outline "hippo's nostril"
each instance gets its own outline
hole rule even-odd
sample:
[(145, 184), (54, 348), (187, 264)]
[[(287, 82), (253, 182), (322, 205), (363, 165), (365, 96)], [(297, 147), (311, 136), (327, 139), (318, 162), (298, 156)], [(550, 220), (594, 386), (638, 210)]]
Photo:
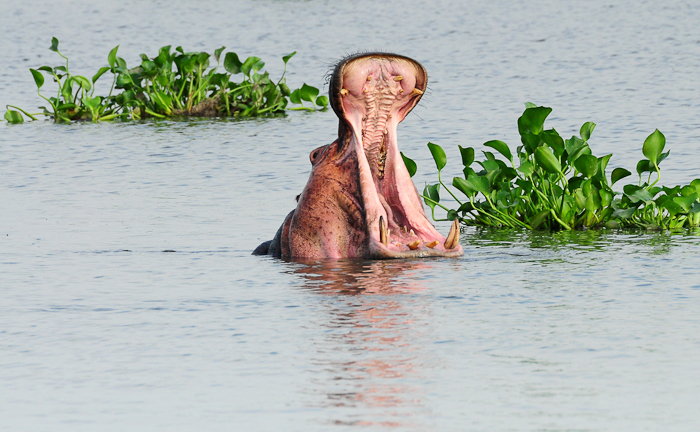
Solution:
[(317, 159), (320, 152), (320, 149), (316, 149), (310, 153), (310, 162), (313, 164), (316, 160)]

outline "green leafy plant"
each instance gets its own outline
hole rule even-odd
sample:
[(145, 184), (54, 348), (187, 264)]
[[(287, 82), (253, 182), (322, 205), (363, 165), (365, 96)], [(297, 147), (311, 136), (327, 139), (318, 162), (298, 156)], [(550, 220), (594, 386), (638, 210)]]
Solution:
[[(555, 129), (544, 129), (544, 123), (552, 109), (527, 103), (523, 114), (517, 121), (522, 144), (513, 153), (507, 144), (499, 140), (489, 141), (483, 145), (497, 152), (483, 151), (485, 160), (475, 162), (475, 149), (459, 147), (463, 168), (463, 176), (453, 177), (450, 189), (442, 180), (442, 172), (448, 162), (442, 147), (432, 143), (427, 144), (438, 169), (438, 183), (426, 185), (422, 195), (435, 220), (457, 220), (467, 225), (557, 230), (588, 229), (602, 226), (656, 229), (673, 229), (700, 226), (700, 179), (693, 180), (690, 184), (671, 188), (656, 186), (661, 176), (659, 165), (671, 152), (663, 152), (666, 138), (658, 129), (648, 136), (641, 149), (645, 157), (638, 162), (636, 170), (639, 176), (639, 183), (625, 185), (622, 192), (615, 192), (612, 188), (616, 182), (632, 174), (624, 168), (614, 168), (608, 181), (606, 170), (612, 154), (599, 157), (593, 155), (588, 142), (596, 124), (590, 122), (585, 123), (577, 135), (565, 141)], [(449, 208), (439, 201), (442, 188), (459, 204), (458, 208)], [(415, 162), (402, 155), (411, 175), (415, 172)], [(435, 207), (441, 207), (447, 214), (444, 219), (436, 219)]]
[[(268, 72), (263, 71), (265, 64), (259, 57), (249, 57), (241, 61), (236, 53), (228, 52), (223, 58), (223, 72), (219, 72), (225, 46), (214, 51), (215, 66), (211, 66), (212, 56), (205, 52), (185, 52), (180, 46), (171, 51), (171, 46), (162, 47), (155, 58), (140, 54), (141, 64), (129, 69), (125, 60), (118, 56), (119, 45), (111, 50), (107, 57), (107, 65), (99, 69), (91, 78), (70, 73), (68, 58), (59, 51), (59, 41), (53, 37), (50, 49), (66, 60), (65, 64), (56, 67), (44, 66), (30, 70), (36, 84), (38, 93), (49, 105), (40, 113), (29, 113), (15, 106), (8, 105), (4, 118), (11, 123), (24, 122), (23, 114), (33, 120), (40, 115), (48, 116), (59, 122), (79, 120), (103, 121), (117, 119), (138, 119), (146, 117), (193, 116), (222, 116), (249, 117), (281, 113), (288, 109), (314, 110), (328, 108), (327, 96), (318, 96), (319, 90), (306, 84), (291, 92), (285, 78), (288, 62), (297, 52), (283, 56), (284, 72), (278, 80), (272, 80)], [(95, 95), (95, 83), (108, 72), (112, 74), (111, 88), (107, 96)], [(58, 86), (55, 96), (45, 96), (42, 92), (45, 82), (45, 75), (49, 75)], [(289, 101), (303, 106), (296, 108), (287, 108)], [(234, 75), (243, 75), (240, 83), (233, 80)], [(313, 107), (304, 106), (302, 100), (311, 102)]]

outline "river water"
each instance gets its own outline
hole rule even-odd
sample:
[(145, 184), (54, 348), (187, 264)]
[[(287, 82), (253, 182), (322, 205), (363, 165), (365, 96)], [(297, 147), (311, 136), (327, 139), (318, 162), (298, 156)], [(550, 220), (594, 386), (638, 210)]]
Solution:
[[(272, 237), (309, 177), (308, 152), (334, 139), (338, 119), (331, 111), (249, 121), (194, 120), (58, 125), (43, 121), (19, 125), (0, 125), (0, 431), (254, 430), (261, 431), (395, 430), (400, 431), (589, 431), (698, 430), (700, 390), (700, 234), (599, 231), (555, 234), (468, 229), (462, 236), (463, 258), (381, 262), (375, 261), (288, 262), (249, 255), (255, 245)], [(211, 52), (223, 45), (243, 56), (262, 56), (273, 76), (282, 73), (282, 56), (296, 50), (288, 75), (290, 84), (323, 86), (326, 70), (344, 53), (375, 49), (399, 52), (423, 62), (430, 75), (430, 91), (399, 129), (401, 149), (418, 162), (417, 186), (436, 180), (426, 141), (442, 144), (448, 154), (447, 176), (459, 173), (457, 144), (477, 146), (491, 138), (517, 144), (516, 121), (526, 100), (555, 108), (547, 123), (569, 137), (588, 119), (598, 124), (590, 144), (596, 154), (615, 153), (609, 167), (635, 167), (644, 138), (657, 127), (665, 134), (671, 155), (661, 167), (665, 185), (700, 178), (700, 7), (697, 2), (667, 1), (514, 2), (212, 1), (0, 2), (0, 102), (32, 109), (41, 104), (27, 68), (61, 63), (48, 49), (52, 35), (58, 37), (74, 71), (90, 76), (105, 63), (108, 50), (120, 43), (120, 55), (133, 65), (141, 52), (154, 55), (163, 44)]]

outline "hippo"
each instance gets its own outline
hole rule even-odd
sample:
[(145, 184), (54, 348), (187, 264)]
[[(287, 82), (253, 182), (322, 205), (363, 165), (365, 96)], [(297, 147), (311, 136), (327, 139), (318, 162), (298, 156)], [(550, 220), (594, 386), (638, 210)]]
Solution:
[(427, 84), (427, 72), (421, 64), (405, 56), (386, 53), (363, 53), (345, 57), (333, 68), (329, 83), (329, 99), (331, 107), (339, 119), (338, 138), (331, 143), (317, 148), (310, 152), (311, 175), (303, 191), (297, 198), (297, 206), (288, 215), (272, 240), (263, 243), (254, 250), (253, 255), (269, 255), (286, 258), (319, 259), (359, 258), (378, 259), (423, 257), (454, 257), (464, 254), (459, 242), (459, 224), (454, 220), (447, 238), (438, 233), (426, 216), (420, 198), (401, 156), (397, 142), (397, 126), (416, 105), (425, 91)]

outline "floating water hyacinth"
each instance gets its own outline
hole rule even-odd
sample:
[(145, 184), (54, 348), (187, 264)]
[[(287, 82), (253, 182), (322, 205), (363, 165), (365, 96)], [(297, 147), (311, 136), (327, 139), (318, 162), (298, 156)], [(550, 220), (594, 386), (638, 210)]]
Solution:
[[(66, 60), (64, 65), (55, 67), (45, 66), (30, 70), (37, 86), (38, 93), (48, 104), (41, 113), (31, 113), (10, 104), (4, 116), (9, 123), (20, 123), (24, 121), (23, 114), (33, 120), (42, 115), (52, 118), (59, 123), (80, 120), (102, 121), (120, 119), (125, 120), (149, 117), (164, 118), (172, 116), (235, 117), (250, 117), (282, 113), (286, 110), (307, 110), (326, 109), (328, 102), (327, 96), (318, 96), (319, 90), (306, 84), (291, 92), (285, 78), (287, 63), (297, 52), (282, 57), (285, 67), (282, 76), (275, 82), (263, 69), (265, 64), (259, 57), (249, 57), (242, 62), (234, 52), (227, 52), (223, 58), (224, 73), (219, 71), (225, 46), (215, 50), (213, 57), (217, 66), (210, 67), (212, 56), (205, 52), (185, 52), (180, 46), (171, 51), (171, 46), (162, 47), (157, 56), (151, 58), (141, 53), (141, 65), (129, 69), (125, 60), (118, 56), (118, 46), (111, 50), (107, 58), (108, 64), (98, 70), (91, 79), (70, 73), (68, 58), (59, 51), (59, 41), (53, 37), (50, 49)], [(108, 96), (95, 95), (95, 83), (108, 72), (112, 74), (112, 83)], [(59, 86), (54, 96), (46, 97), (42, 92), (47, 74)], [(243, 75), (242, 81), (235, 83), (233, 76)], [(289, 102), (301, 106), (288, 108)], [(311, 105), (304, 106), (304, 100)]]
[[(426, 185), (422, 197), (431, 210), (434, 220), (458, 220), (464, 225), (555, 230), (587, 229), (605, 226), (612, 227), (655, 229), (674, 229), (700, 226), (700, 178), (687, 184), (670, 188), (657, 185), (661, 176), (659, 165), (668, 157), (670, 151), (664, 152), (666, 137), (657, 129), (645, 139), (642, 149), (644, 157), (637, 163), (638, 184), (626, 184), (619, 193), (611, 189), (618, 181), (631, 175), (630, 171), (623, 168), (614, 168), (608, 181), (606, 169), (612, 154), (599, 157), (593, 155), (588, 142), (595, 127), (595, 123), (587, 122), (581, 127), (579, 135), (565, 141), (555, 129), (544, 129), (544, 121), (553, 109), (527, 103), (524, 114), (517, 120), (522, 145), (518, 146), (514, 154), (506, 143), (496, 140), (483, 144), (496, 152), (484, 151), (485, 160), (476, 162), (480, 169), (475, 167), (475, 150), (459, 146), (463, 167), (463, 177), (453, 177), (451, 190), (443, 181), (441, 175), (448, 160), (441, 146), (431, 143), (427, 143), (438, 170), (438, 183)], [(460, 206), (452, 210), (439, 202), (442, 187)], [(416, 172), (415, 162), (403, 156), (410, 175)], [(436, 206), (448, 212), (445, 219), (438, 219), (435, 215)]]

